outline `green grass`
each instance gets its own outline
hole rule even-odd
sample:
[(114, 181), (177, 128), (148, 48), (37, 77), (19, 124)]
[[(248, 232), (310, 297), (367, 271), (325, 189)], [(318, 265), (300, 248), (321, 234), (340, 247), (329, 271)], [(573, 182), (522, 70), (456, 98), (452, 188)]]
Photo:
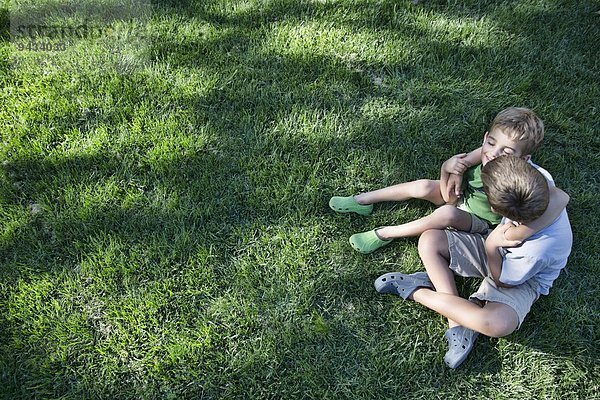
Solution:
[[(110, 22), (111, 31), (95, 37), (73, 38), (65, 52), (19, 52), (10, 35), (10, 19), (32, 18), (24, 7), (3, 2), (0, 54), (0, 173), (0, 394), (7, 399), (157, 398), (262, 399), (482, 398), (591, 399), (600, 391), (598, 356), (600, 314), (599, 207), (598, 39), (600, 32), (599, 2), (544, 0), (486, 2), (367, 0), (191, 0), (153, 2), (152, 14)], [(533, 108), (546, 122), (546, 141), (533, 159), (552, 173), (558, 185), (571, 195), (569, 213), (576, 241), (567, 269), (557, 280), (551, 294), (535, 304), (522, 329), (503, 339), (480, 338), (465, 365), (454, 372), (443, 365), (445, 323), (441, 317), (417, 304), (375, 294), (372, 279), (388, 270), (421, 271), (415, 239), (399, 241), (367, 257), (353, 251), (346, 240), (352, 233), (425, 215), (433, 207), (418, 201), (378, 206), (372, 218), (333, 214), (326, 205), (330, 195), (355, 193), (421, 177), (436, 178), (440, 163), (451, 155), (478, 147), (491, 118), (501, 109), (515, 105)], [(37, 2), (39, 15), (60, 16), (50, 1)], [(459, 289), (465, 295), (476, 287), (476, 282), (458, 280)]]

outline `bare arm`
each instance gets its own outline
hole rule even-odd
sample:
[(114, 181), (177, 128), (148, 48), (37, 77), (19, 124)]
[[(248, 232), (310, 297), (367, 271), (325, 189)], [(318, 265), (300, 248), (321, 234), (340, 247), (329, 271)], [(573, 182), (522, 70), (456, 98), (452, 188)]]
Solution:
[(481, 154), (482, 148), (480, 145), (480, 147), (468, 153), (464, 159), (465, 161), (468, 165), (470, 167), (477, 165), (481, 163)]
[(481, 147), (480, 147), (470, 152), (458, 154), (445, 161), (442, 165), (440, 176), (440, 188), (443, 199), (447, 203), (454, 204), (461, 195), (462, 176), (467, 169), (481, 162)]
[(511, 240), (523, 241), (553, 223), (557, 219), (568, 203), (570, 199), (569, 195), (557, 187), (550, 187), (549, 202), (547, 209), (539, 218), (531, 222), (512, 227), (505, 232), (506, 239)]
[(449, 160), (442, 164), (440, 175), (440, 190), (443, 200), (447, 203), (453, 204), (457, 201), (457, 196), (453, 193), (456, 191), (448, 189), (449, 183), (449, 178), (452, 176), (458, 176), (447, 172), (447, 164), (446, 164)]
[(507, 230), (512, 229), (513, 225), (509, 223), (507, 224), (499, 224), (488, 236), (485, 242), (485, 246), (489, 270), (496, 284), (502, 287), (511, 287), (511, 285), (507, 285), (501, 282), (500, 278), (502, 271), (502, 267), (503, 259), (499, 251), (501, 247), (513, 247), (517, 246), (522, 242), (518, 241), (513, 241), (507, 240), (505, 235)]
[(462, 194), (462, 186), (463, 176), (455, 174), (448, 174), (445, 178), (442, 172), (442, 176), (440, 180), (440, 189), (442, 197), (447, 204), (455, 204)]

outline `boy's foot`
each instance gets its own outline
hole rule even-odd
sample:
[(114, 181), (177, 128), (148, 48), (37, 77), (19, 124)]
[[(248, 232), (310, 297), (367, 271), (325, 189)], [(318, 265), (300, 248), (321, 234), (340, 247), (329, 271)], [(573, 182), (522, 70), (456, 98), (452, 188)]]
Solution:
[(373, 204), (368, 204), (364, 205), (357, 202), (353, 196), (343, 197), (335, 196), (330, 199), (329, 204), (331, 209), (337, 212), (344, 213), (354, 212), (360, 215), (370, 215), (373, 209)]
[(379, 238), (375, 232), (375, 230), (354, 234), (348, 239), (350, 243), (354, 249), (364, 254), (368, 254), (392, 242), (392, 240), (384, 240)]
[(375, 289), (378, 293), (393, 294), (401, 296), (403, 299), (407, 299), (415, 290), (421, 287), (425, 287), (433, 289), (434, 287), (426, 272), (419, 272), (409, 275), (398, 272), (390, 272), (392, 273), (387, 273), (377, 278), (374, 283)]
[(467, 357), (472, 350), (475, 341), (479, 333), (475, 331), (462, 326), (456, 326), (446, 331), (445, 336), (448, 341), (449, 349), (445, 355), (444, 360), (448, 367), (453, 369), (458, 367)]

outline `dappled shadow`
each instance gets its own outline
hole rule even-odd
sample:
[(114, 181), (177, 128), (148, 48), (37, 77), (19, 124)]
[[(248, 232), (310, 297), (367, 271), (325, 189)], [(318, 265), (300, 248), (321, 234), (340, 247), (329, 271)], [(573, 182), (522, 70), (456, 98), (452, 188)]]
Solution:
[[(223, 367), (205, 372), (192, 393), (245, 395), (236, 391), (262, 378), (285, 391), (285, 383), (311, 366), (315, 357), (333, 374), (340, 359), (361, 372), (346, 367), (340, 382), (313, 372), (324, 388), (316, 397), (326, 397), (329, 385), (353, 389), (379, 354), (361, 354), (373, 348), (371, 340), (393, 335), (386, 315), (375, 315), (372, 321), (360, 321), (363, 315), (394, 306), (390, 300), (374, 300), (371, 284), (383, 255), (351, 258), (344, 235), (372, 223), (333, 217), (326, 205), (330, 194), (363, 190), (421, 177), (436, 177), (440, 162), (450, 155), (477, 146), (491, 117), (505, 105), (532, 103), (543, 111), (548, 109), (544, 78), (526, 71), (530, 64), (509, 68), (500, 63), (520, 59), (524, 54), (509, 41), (469, 42), (468, 35), (448, 37), (443, 26), (424, 27), (411, 22), (414, 9), (389, 1), (343, 6), (328, 2), (271, 1), (262, 6), (219, 11), (219, 1), (167, 1), (155, 3), (155, 22), (177, 20), (183, 32), (152, 30), (152, 68), (123, 78), (99, 74), (72, 86), (57, 78), (57, 97), (75, 98), (81, 88), (97, 87), (98, 96), (111, 95), (124, 107), (110, 107), (98, 100), (98, 106), (47, 115), (42, 105), (31, 121), (33, 138), (37, 127), (56, 127), (56, 131), (37, 153), (13, 155), (3, 167), (3, 206), (26, 209), (34, 203), (42, 212), (25, 212), (18, 227), (3, 234), (0, 244), (0, 278), (6, 288), (24, 281), (81, 274), (82, 281), (106, 278), (115, 300), (153, 284), (172, 282), (156, 312), (155, 325), (178, 323), (169, 319), (183, 308), (211, 320), (206, 329), (215, 331), (213, 346), (201, 356), (217, 358)], [(430, 1), (418, 6), (455, 23), (484, 21), (522, 42), (535, 33), (536, 24), (549, 20), (558, 25), (561, 15), (547, 11), (509, 16), (490, 8), (462, 6), (457, 10)], [(390, 53), (384, 42), (404, 43), (412, 51), (389, 59), (351, 46), (313, 51), (272, 45), (278, 26), (296, 26), (309, 42), (318, 40), (323, 31), (373, 38), (372, 48)], [(161, 117), (187, 109), (192, 115), (189, 128), (175, 125), (198, 144), (172, 144), (172, 137), (147, 135), (143, 116), (136, 111), (144, 105)], [(85, 140), (103, 125), (113, 136), (97, 154), (70, 155), (62, 148), (75, 126)], [(475, 356), (483, 359), (468, 362), (466, 374), (499, 373), (495, 340), (478, 343)], [(287, 249), (283, 231), (293, 223), (310, 239), (292, 241), (292, 245), (312, 247), (290, 266), (276, 258)], [(158, 80), (161, 74), (199, 74), (208, 81), (202, 89), (186, 90), (184, 82), (166, 86)], [(565, 357), (572, 354), (539, 342), (526, 322), (522, 332), (506, 339)], [(289, 343), (276, 336), (256, 339), (266, 343), (252, 343), (252, 332), (284, 327)], [(381, 370), (386, 380), (396, 381), (397, 366), (407, 364), (389, 352), (390, 366)], [(2, 364), (13, 367), (43, 347), (5, 356)], [(591, 44), (580, 43), (564, 48), (590, 63)], [(18, 336), (21, 322), (18, 318), (0, 326), (3, 338)], [(420, 347), (432, 353), (419, 361), (437, 363), (442, 352), (421, 338)], [(406, 378), (416, 391), (420, 384), (444, 386), (437, 377)], [(327, 220), (334, 232), (310, 232), (312, 219)], [(503, 79), (523, 70), (521, 85), (503, 90)], [(96, 343), (106, 339), (97, 318), (88, 323)], [(193, 260), (189, 278), (200, 278), (199, 264), (212, 281), (179, 280)], [(555, 179), (575, 168), (565, 159), (556, 164)], [(116, 260), (102, 260), (102, 248), (116, 243)], [(116, 268), (108, 277), (93, 272), (94, 262)], [(548, 160), (553, 151), (574, 153), (576, 148), (554, 146), (542, 152)], [(57, 392), (68, 393), (71, 382), (58, 376)], [(248, 305), (249, 317), (236, 319), (237, 303)], [(456, 112), (452, 120), (437, 121), (439, 109)], [(594, 357), (579, 357), (575, 362), (590, 370)], [(416, 323), (427, 311), (408, 305)], [(90, 296), (102, 297), (101, 287), (83, 287)], [(206, 27), (206, 32), (185, 34), (185, 26)], [(549, 143), (555, 140), (558, 123), (550, 121)], [(295, 289), (306, 282), (319, 282), (306, 293)], [(218, 387), (220, 375), (231, 379), (229, 388)], [(135, 382), (135, 373), (125, 367), (119, 372)], [(411, 342), (398, 342), (403, 353), (413, 350)], [(18, 384), (27, 379), (13, 370), (11, 379)], [(262, 346), (273, 346), (267, 353), (272, 360), (258, 354)], [(58, 371), (77, 361), (55, 362)], [(180, 369), (184, 362), (172, 359), (164, 362)], [(298, 307), (291, 316), (286, 300)], [(110, 86), (105, 80), (120, 80), (122, 85)], [(434, 371), (447, 377), (440, 363)], [(428, 369), (415, 363), (408, 370)], [(405, 249), (397, 245), (391, 258)], [(345, 338), (346, 347), (331, 335)], [(145, 353), (133, 350), (130, 359)], [(444, 346), (439, 337), (431, 343)], [(388, 382), (389, 391), (400, 390)], [(338, 356), (327, 361), (329, 352)], [(157, 394), (165, 388), (152, 387)]]

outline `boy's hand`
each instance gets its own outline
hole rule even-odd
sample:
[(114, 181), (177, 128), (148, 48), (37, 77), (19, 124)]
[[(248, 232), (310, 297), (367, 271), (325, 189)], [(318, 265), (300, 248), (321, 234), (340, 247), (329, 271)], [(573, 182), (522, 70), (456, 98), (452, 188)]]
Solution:
[(462, 153), (454, 156), (450, 158), (444, 162), (442, 167), (444, 171), (450, 174), (462, 175), (469, 167), (470, 165), (465, 158), (467, 157), (468, 153)]
[(505, 237), (505, 232), (509, 229), (515, 226), (513, 223), (499, 224), (487, 237), (485, 243), (486, 248), (491, 249), (489, 250), (496, 249), (502, 247), (507, 248), (520, 246), (519, 245), (523, 242), (519, 240), (510, 240)]
[(462, 183), (463, 179), (462, 175), (450, 174), (447, 181), (446, 186), (446, 193), (449, 199), (454, 199), (456, 200), (460, 198), (462, 194)]

